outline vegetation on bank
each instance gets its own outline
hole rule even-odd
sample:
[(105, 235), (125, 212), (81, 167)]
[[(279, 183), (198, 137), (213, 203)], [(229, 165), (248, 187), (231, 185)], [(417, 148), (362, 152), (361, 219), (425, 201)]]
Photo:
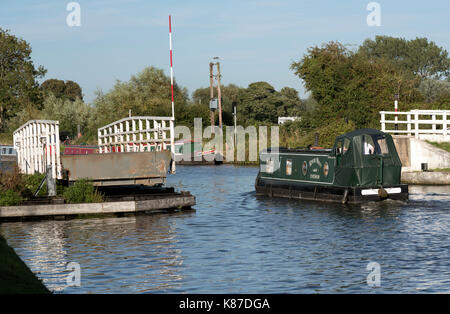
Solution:
[(445, 150), (450, 153), (450, 142), (445, 142), (437, 143), (439, 142), (426, 141), (430, 144), (438, 148)]
[(50, 292), (45, 286), (18, 256), (11, 247), (9, 247), (5, 239), (0, 235), (0, 294), (49, 294)]
[[(45, 175), (43, 174), (25, 175), (20, 173), (17, 167), (15, 167), (14, 171), (7, 173), (0, 173), (0, 206), (10, 206), (19, 205), (24, 201), (32, 199)], [(64, 198), (66, 203), (80, 203), (103, 202), (103, 195), (97, 191), (92, 182), (86, 179), (76, 181), (73, 185), (67, 187), (58, 181), (57, 186), (57, 195)], [(45, 182), (37, 196), (43, 196), (47, 195), (47, 187)]]

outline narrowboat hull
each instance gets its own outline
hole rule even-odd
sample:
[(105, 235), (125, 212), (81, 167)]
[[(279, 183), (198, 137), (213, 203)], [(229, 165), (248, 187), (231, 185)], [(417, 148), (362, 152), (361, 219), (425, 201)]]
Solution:
[(273, 178), (269, 179), (258, 176), (255, 182), (256, 195), (263, 195), (271, 197), (278, 197), (303, 200), (330, 202), (348, 204), (357, 204), (374, 201), (382, 201), (387, 199), (404, 201), (408, 201), (408, 185), (404, 184), (380, 187), (348, 187), (334, 186), (296, 182), (284, 181)]

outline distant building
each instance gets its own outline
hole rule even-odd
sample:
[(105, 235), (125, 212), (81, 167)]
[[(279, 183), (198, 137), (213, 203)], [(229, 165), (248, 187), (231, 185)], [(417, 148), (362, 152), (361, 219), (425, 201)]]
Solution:
[(16, 156), (16, 151), (12, 145), (6, 145), (0, 144), (0, 155), (5, 156)]
[(11, 145), (6, 145), (0, 144), (0, 172), (9, 172), (13, 171), (15, 164), (16, 166), (17, 160), (17, 156), (16, 158), (17, 153), (13, 146)]
[(278, 117), (278, 124), (284, 124), (286, 122), (290, 121), (301, 120), (301, 117)]

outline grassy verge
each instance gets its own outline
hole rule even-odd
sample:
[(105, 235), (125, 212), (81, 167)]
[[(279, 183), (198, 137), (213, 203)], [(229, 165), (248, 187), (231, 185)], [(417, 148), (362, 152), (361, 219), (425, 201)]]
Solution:
[(440, 143), (428, 141), (426, 141), (430, 144), (436, 147), (447, 151), (448, 152), (450, 152), (450, 142), (444, 142)]
[(4, 238), (0, 235), (0, 294), (49, 294), (50, 292), (40, 280), (36, 276), (17, 255), (13, 249), (9, 247)]
[(435, 172), (450, 172), (450, 168), (439, 168), (435, 169), (431, 169), (428, 171)]

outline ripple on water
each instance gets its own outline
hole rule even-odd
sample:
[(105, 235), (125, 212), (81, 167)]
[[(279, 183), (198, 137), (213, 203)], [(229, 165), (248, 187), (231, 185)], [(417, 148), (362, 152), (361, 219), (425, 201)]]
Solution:
[[(411, 196), (409, 202), (368, 203), (361, 206), (350, 206), (268, 198), (254, 195), (254, 182), (258, 169), (253, 167), (236, 167), (224, 165), (200, 167), (177, 166), (177, 175), (168, 178), (168, 184), (183, 190), (189, 190), (197, 198), (196, 213), (169, 215), (139, 215), (132, 217), (59, 221), (0, 223), (0, 232), (50, 289), (63, 293), (351, 293), (384, 293), (388, 292), (431, 293), (450, 291), (450, 249), (448, 233), (450, 225), (449, 211), (450, 187), (410, 187)], [(66, 267), (69, 262), (78, 262), (81, 268), (81, 287), (67, 286), (66, 279), (70, 272)], [(376, 262), (380, 265), (381, 287), (373, 289), (366, 284), (370, 272), (366, 268), (369, 262)]]

